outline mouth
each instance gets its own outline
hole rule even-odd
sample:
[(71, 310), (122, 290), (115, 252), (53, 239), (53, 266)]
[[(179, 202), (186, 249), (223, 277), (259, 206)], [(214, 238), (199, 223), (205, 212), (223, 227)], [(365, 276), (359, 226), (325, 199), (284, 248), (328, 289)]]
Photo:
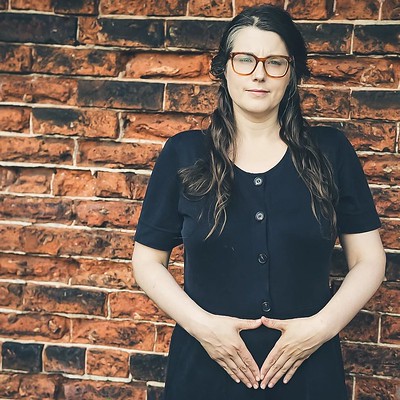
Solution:
[(256, 89), (250, 89), (245, 91), (256, 93), (269, 93), (269, 91), (268, 90)]

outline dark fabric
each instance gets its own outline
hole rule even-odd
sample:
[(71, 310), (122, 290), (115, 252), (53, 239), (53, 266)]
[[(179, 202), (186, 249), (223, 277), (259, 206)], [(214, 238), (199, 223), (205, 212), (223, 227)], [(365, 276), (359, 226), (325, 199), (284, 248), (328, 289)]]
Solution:
[[(177, 174), (179, 168), (192, 165), (199, 159), (207, 159), (205, 136), (199, 130), (180, 132), (167, 141), (158, 159), (149, 183), (135, 237), (136, 241), (157, 249), (168, 250), (177, 245), (184, 243), (184, 288), (188, 295), (203, 308), (212, 313), (243, 318), (258, 318), (262, 315), (282, 319), (309, 316), (319, 311), (331, 298), (329, 283), (330, 263), (334, 242), (327, 237), (328, 222), (321, 217), (321, 227), (312, 212), (310, 193), (294, 167), (289, 147), (282, 159), (271, 169), (263, 173), (248, 173), (235, 166), (235, 176), (231, 199), (227, 211), (227, 221), (222, 234), (218, 237), (218, 229), (209, 239), (204, 240), (212, 225), (213, 199), (209, 196), (190, 198), (183, 193)], [(283, 384), (282, 379), (271, 389), (249, 389), (243, 384), (238, 384), (211, 358), (197, 341), (177, 324), (172, 336), (169, 354), (164, 400), (244, 400), (248, 399), (305, 400), (343, 400), (347, 398), (344, 382), (343, 364), (338, 334), (323, 345), (302, 364), (288, 384)], [(314, 127), (311, 131), (316, 143), (332, 164), (340, 195), (337, 211), (338, 225), (341, 233), (363, 232), (376, 229), (381, 226), (362, 167), (352, 146), (341, 131), (326, 127)], [(280, 332), (262, 326), (256, 330), (242, 331), (241, 336), (260, 367), (280, 336)], [(264, 217), (255, 218), (260, 211)]]

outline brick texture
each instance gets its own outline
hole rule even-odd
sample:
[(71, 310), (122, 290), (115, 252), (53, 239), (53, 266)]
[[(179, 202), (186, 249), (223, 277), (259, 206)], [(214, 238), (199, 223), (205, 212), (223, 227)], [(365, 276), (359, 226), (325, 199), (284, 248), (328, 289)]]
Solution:
[[(398, 104), (400, 79), (399, 40), (400, 1), (396, 0), (167, 0), (163, 1), (85, 0), (0, 0), (0, 398), (39, 400), (105, 400), (110, 399), (161, 400), (174, 321), (143, 292), (133, 278), (131, 260), (134, 234), (152, 168), (167, 138), (182, 130), (207, 128), (216, 100), (218, 86), (208, 71), (227, 21), (249, 6), (266, 3), (283, 7), (292, 15), (308, 46), (311, 77), (300, 83), (303, 112), (311, 125), (329, 125), (343, 130), (357, 152), (382, 222), (381, 235), (387, 252), (386, 279), (375, 294), (340, 333), (349, 399), (398, 399), (400, 383), (398, 367), (400, 315), (399, 194), (400, 169)], [(331, 283), (335, 293), (349, 270), (342, 247), (337, 245), (332, 256)], [(172, 251), (168, 270), (183, 289), (184, 285), (184, 248), (180, 245)]]

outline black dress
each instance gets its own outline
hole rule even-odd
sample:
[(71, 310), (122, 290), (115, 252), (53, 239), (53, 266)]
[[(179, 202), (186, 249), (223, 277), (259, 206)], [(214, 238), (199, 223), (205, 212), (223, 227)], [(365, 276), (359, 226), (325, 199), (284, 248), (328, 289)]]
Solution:
[[(148, 187), (135, 237), (136, 241), (156, 249), (169, 250), (180, 244), (184, 243), (184, 290), (199, 306), (211, 313), (242, 318), (256, 319), (263, 315), (273, 318), (284, 319), (310, 316), (318, 312), (331, 298), (329, 283), (330, 263), (334, 242), (327, 237), (327, 221), (321, 217), (321, 227), (312, 212), (309, 191), (295, 169), (289, 147), (283, 157), (274, 167), (263, 173), (248, 173), (234, 166), (235, 177), (231, 198), (227, 211), (227, 221), (222, 234), (218, 236), (218, 230), (207, 240), (203, 240), (212, 225), (209, 211), (212, 200), (210, 196), (200, 198), (184, 195), (177, 173), (179, 168), (194, 164), (199, 159), (207, 159), (206, 136), (196, 129), (179, 133), (167, 141), (155, 165)], [(164, 400), (343, 400), (347, 399), (341, 350), (338, 334), (325, 343), (302, 364), (286, 385), (282, 377), (272, 389), (248, 389), (244, 383), (236, 383), (207, 353), (198, 341), (177, 324), (171, 338), (164, 395)], [(376, 229), (381, 226), (366, 179), (356, 153), (344, 134), (339, 130), (327, 127), (315, 127), (310, 129), (319, 147), (332, 163), (336, 183), (340, 193), (340, 200), (336, 210), (339, 233), (358, 233)], [(282, 332), (262, 326), (254, 330), (241, 331), (241, 336), (260, 368)]]

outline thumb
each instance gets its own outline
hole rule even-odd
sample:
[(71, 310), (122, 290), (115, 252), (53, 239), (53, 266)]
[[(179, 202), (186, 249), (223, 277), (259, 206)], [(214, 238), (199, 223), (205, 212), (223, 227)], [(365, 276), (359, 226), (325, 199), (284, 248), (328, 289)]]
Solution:
[(251, 329), (255, 329), (261, 326), (262, 324), (261, 318), (255, 320), (251, 319), (242, 319), (239, 325), (239, 329), (241, 330), (246, 329), (244, 330)]
[(285, 322), (283, 320), (268, 318), (267, 318), (263, 316), (261, 318), (262, 324), (272, 329), (283, 330), (284, 330), (285, 326)]

